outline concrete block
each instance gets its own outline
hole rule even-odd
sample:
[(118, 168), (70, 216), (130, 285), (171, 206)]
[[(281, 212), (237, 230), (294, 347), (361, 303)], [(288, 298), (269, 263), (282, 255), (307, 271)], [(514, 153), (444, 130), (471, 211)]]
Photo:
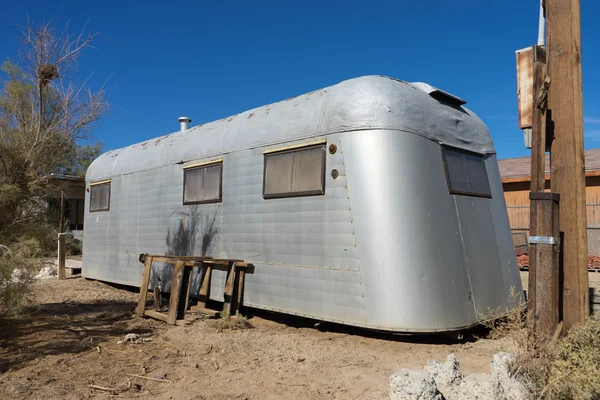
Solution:
[(436, 383), (438, 390), (443, 394), (446, 399), (456, 398), (459, 385), (462, 379), (462, 374), (460, 370), (460, 365), (455, 355), (450, 353), (445, 363), (430, 360), (424, 369), (429, 372), (430, 375)]
[(491, 365), (491, 376), (494, 382), (494, 399), (499, 400), (525, 400), (527, 397), (527, 391), (524, 385), (519, 381), (513, 377), (510, 371), (510, 364), (515, 361), (515, 356), (512, 354), (502, 352), (494, 355)]
[(490, 374), (471, 374), (470, 375), (462, 379), (458, 389), (458, 398), (462, 400), (483, 400), (494, 399), (494, 382)]
[(526, 400), (528, 393), (524, 385), (512, 376), (510, 367), (515, 358), (511, 353), (498, 353), (493, 357), (490, 374), (474, 374), (464, 377), (460, 370), (460, 364), (453, 354), (449, 355), (446, 362), (429, 361), (423, 370), (416, 370), (402, 369), (390, 377), (390, 398), (394, 400), (477, 400), (491, 399), (500, 400)]
[(443, 397), (437, 389), (436, 383), (427, 371), (423, 370), (416, 370), (402, 369), (390, 377), (390, 400), (443, 400)]

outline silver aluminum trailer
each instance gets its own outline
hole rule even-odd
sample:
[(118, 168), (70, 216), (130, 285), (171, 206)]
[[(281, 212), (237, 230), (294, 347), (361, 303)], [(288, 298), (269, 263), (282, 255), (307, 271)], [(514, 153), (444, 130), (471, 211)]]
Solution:
[[(246, 306), (381, 330), (401, 332), (433, 332), (457, 330), (474, 325), (491, 312), (503, 312), (517, 306), (522, 292), (494, 147), (486, 126), (459, 98), (423, 83), (409, 83), (385, 77), (366, 76), (210, 123), (192, 127), (168, 135), (103, 154), (88, 168), (82, 274), (89, 278), (139, 287), (143, 265), (138, 260), (139, 253), (211, 256), (215, 258), (242, 259), (255, 265), (254, 274), (247, 274), (244, 301)], [(210, 298), (222, 301), (224, 273), (215, 270)], [(168, 268), (160, 269), (150, 284), (169, 285)]]

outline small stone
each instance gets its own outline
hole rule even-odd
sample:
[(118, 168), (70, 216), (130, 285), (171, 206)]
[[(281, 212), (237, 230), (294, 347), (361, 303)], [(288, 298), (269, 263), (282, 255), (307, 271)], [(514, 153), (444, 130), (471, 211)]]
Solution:
[(301, 362), (305, 361), (305, 358), (303, 357), (299, 357), (297, 360), (297, 362)]

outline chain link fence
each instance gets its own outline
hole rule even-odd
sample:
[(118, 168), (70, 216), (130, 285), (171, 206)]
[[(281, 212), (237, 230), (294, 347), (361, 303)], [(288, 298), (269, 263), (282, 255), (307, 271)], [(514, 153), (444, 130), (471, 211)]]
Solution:
[[(528, 243), (530, 220), (530, 207), (527, 205), (517, 205), (513, 206), (507, 206), (508, 215), (509, 219), (514, 246), (517, 253), (524, 253), (528, 252)], [(600, 203), (586, 204), (587, 216), (588, 256), (600, 256)]]

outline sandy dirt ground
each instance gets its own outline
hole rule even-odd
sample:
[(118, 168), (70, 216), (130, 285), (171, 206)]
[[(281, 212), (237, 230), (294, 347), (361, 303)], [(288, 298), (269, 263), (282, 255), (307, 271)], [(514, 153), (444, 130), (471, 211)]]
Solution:
[[(221, 330), (216, 319), (199, 319), (187, 327), (169, 326), (162, 322), (134, 317), (133, 313), (138, 295), (134, 292), (81, 278), (72, 278), (62, 281), (51, 279), (35, 283), (27, 312), (0, 325), (0, 399), (76, 399), (99, 398), (213, 399), (389, 399), (389, 376), (400, 368), (422, 368), (428, 360), (444, 360), (450, 352), (456, 354), (464, 372), (488, 372), (493, 353), (507, 348), (507, 342), (477, 339), (468, 334), (460, 340), (437, 336), (396, 336), (330, 324), (314, 327), (314, 321), (293, 317), (248, 310), (251, 328), (240, 330)], [(135, 333), (153, 340), (140, 344), (117, 344), (127, 333)], [(90, 387), (101, 386), (113, 392)]]

